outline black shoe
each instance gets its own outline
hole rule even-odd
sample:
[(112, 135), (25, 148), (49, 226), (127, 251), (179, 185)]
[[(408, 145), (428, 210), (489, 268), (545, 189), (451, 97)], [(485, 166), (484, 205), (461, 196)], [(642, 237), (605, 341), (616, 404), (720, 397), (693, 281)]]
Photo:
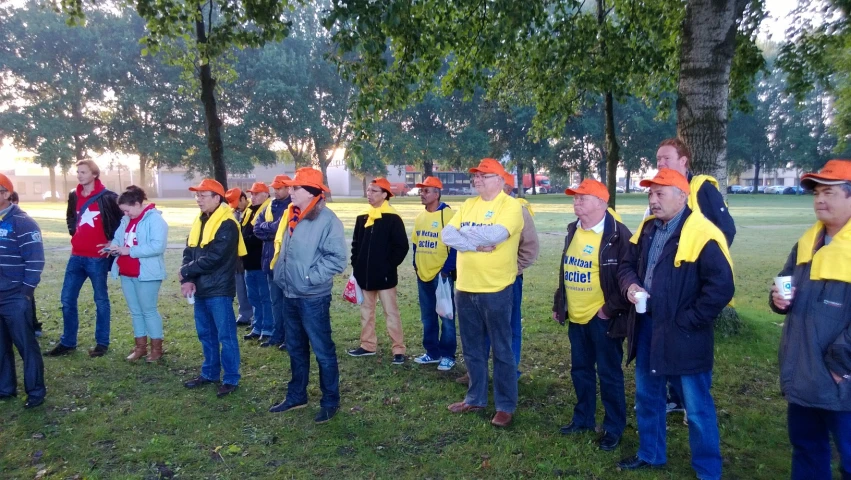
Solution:
[(615, 449), (619, 444), (621, 437), (609, 432), (604, 432), (604, 435), (600, 438), (599, 442), (599, 446), (600, 450), (607, 451), (611, 451)]
[(393, 356), (392, 364), (395, 365), (400, 365), (404, 364), (406, 359), (404, 354), (397, 354)]
[(316, 424), (321, 424), (326, 423), (332, 419), (336, 414), (339, 408), (340, 407), (321, 407), (319, 411), (314, 420)]
[(229, 384), (222, 384), (217, 391), (217, 397), (221, 398), (230, 394), (236, 391), (238, 387), (237, 385)]
[(307, 406), (307, 402), (299, 404), (289, 402), (285, 399), (284, 401), (269, 408), (269, 412), (274, 413), (280, 413), (284, 412), (303, 408)]
[(217, 384), (217, 381), (210, 380), (203, 377), (200, 375), (184, 383), (184, 387), (191, 389), (199, 387), (208, 384)]
[(237, 325), (245, 326), (249, 326), (252, 324), (251, 320), (246, 320), (239, 318), (236, 322)]
[(44, 355), (51, 357), (56, 357), (68, 354), (74, 352), (76, 349), (76, 347), (68, 347), (60, 343), (51, 350)]
[(256, 333), (250, 333), (248, 334), (243, 336), (243, 339), (246, 340), (255, 340), (260, 339), (261, 335), (262, 334)]
[(253, 324), (249, 324), (246, 329), (245, 331), (249, 332), (249, 333), (253, 331)]
[(274, 346), (277, 346), (278, 344), (269, 340), (262, 342), (259, 347), (266, 348)]
[(46, 398), (42, 397), (36, 398), (29, 397), (24, 405), (24, 408), (29, 409), (37, 407), (43, 404)]
[(594, 429), (590, 427), (583, 427), (578, 425), (574, 422), (572, 422), (567, 425), (560, 427), (560, 433), (564, 435), (568, 435), (582, 432), (593, 431)]
[(88, 355), (93, 358), (100, 357), (104, 356), (108, 351), (108, 347), (104, 345), (98, 344), (93, 348), (88, 351)]
[(641, 459), (637, 455), (631, 457), (625, 458), (620, 461), (616, 464), (617, 468), (621, 470), (632, 470), (652, 468), (659, 468), (665, 464), (657, 465), (653, 465)]
[(375, 355), (375, 352), (366, 350), (361, 347), (358, 347), (358, 348), (350, 350), (347, 351), (348, 355), (355, 357), (366, 356), (370, 356)]
[(279, 345), (278, 348), (281, 351), (287, 351), (286, 343), (284, 342)]

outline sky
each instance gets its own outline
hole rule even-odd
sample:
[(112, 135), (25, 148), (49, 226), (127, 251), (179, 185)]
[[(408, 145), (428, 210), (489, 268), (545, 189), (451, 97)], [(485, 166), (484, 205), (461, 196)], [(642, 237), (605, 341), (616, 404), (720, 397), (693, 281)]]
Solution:
[(785, 30), (790, 24), (790, 13), (798, 4), (797, 0), (765, 0), (765, 4), (769, 17), (762, 22), (760, 30), (760, 38), (766, 38), (770, 37), (775, 42), (782, 42), (785, 38)]

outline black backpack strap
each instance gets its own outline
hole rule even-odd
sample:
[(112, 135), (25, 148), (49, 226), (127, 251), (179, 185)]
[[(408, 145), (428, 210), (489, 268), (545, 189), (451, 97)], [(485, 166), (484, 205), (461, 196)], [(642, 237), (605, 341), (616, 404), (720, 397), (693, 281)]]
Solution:
[[(108, 191), (104, 189), (96, 194), (88, 198), (83, 204), (76, 212), (76, 221), (77, 225), (79, 225), (81, 213), (85, 211), (92, 203), (98, 200), (101, 196)], [(79, 200), (79, 197), (76, 198)]]

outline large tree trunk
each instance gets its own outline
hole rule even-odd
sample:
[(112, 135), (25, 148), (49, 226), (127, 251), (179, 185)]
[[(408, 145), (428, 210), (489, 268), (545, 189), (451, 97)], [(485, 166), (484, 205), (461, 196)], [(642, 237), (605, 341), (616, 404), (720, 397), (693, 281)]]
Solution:
[(616, 200), (617, 168), (619, 161), (619, 147), (617, 143), (615, 128), (613, 108), (613, 96), (610, 91), (605, 94), (604, 106), (605, 110), (605, 134), (606, 156), (606, 181), (610, 197), (608, 204), (610, 208), (615, 208)]
[(146, 154), (139, 154), (139, 186), (142, 188), (147, 190), (148, 187), (146, 183), (146, 169), (148, 162)]
[(696, 173), (712, 174), (719, 181), (722, 194), (726, 195), (727, 175), (726, 141), (727, 113), (731, 66), (736, 44), (737, 21), (742, 17), (747, 0), (690, 0), (687, 4), (683, 28), (677, 106), (677, 133), (692, 150), (691, 169)]
[(530, 165), (530, 176), (531, 182), (532, 192), (533, 196), (538, 194), (538, 190), (536, 184), (536, 175), (534, 163), (534, 159)]
[(525, 185), (523, 179), (524, 175), (525, 177), (522, 160), (516, 159), (515, 169), (517, 173), (516, 183), (517, 193), (517, 198), (525, 198)]
[[(329, 162), (325, 156), (321, 152), (317, 151), (319, 162), (320, 170), (322, 174), (325, 185), (329, 185), (328, 179), (327, 170)], [(325, 197), (327, 202), (332, 202), (332, 194), (330, 191), (325, 193)]]
[(55, 167), (48, 168), (49, 174), (50, 194), (48, 199), (52, 201), (58, 200), (57, 196), (58, 192), (56, 188), (56, 182)]
[(424, 159), (422, 162), (423, 166), (423, 181), (426, 177), (430, 176), (433, 176), (433, 169), (434, 163), (432, 160), (428, 159)]
[(752, 193), (755, 194), (759, 193), (758, 188), (760, 182), (759, 181), (759, 177), (761, 164), (762, 163), (758, 160), (754, 162), (755, 172), (753, 181), (754, 185), (754, 188)]
[[(214, 178), (227, 190), (227, 173), (224, 156), (223, 142), (221, 136), (221, 128), (222, 122), (218, 115), (215, 97), (215, 91), (216, 80), (212, 77), (210, 63), (203, 60), (200, 67), (201, 99), (204, 106), (205, 120), (205, 126), (207, 134), (207, 143), (211, 156)], [(207, 44), (207, 38), (203, 16), (203, 11), (196, 23), (196, 35), (198, 44)]]

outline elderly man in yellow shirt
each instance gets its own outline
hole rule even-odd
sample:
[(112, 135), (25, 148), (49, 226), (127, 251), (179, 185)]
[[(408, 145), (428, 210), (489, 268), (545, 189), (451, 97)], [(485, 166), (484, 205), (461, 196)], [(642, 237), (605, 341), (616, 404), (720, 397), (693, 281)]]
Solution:
[(492, 341), (494, 370), (493, 376), (496, 413), (491, 422), (494, 426), (505, 427), (511, 423), (518, 397), (516, 363), (512, 349), (510, 319), (513, 300), (513, 287), (517, 274), (518, 249), (523, 222), (522, 208), (518, 202), (503, 192), (505, 169), (496, 159), (483, 159), (477, 167), (470, 169), (474, 186), (479, 195), (466, 201), (442, 231), (443, 241), (458, 252), (457, 260), (458, 278), (456, 285), (456, 311), (458, 316), (464, 357), (470, 379), (467, 393), (463, 401), (448, 406), (454, 414), (482, 410), (488, 404), (488, 365), (489, 353), (486, 347), (486, 336)]

